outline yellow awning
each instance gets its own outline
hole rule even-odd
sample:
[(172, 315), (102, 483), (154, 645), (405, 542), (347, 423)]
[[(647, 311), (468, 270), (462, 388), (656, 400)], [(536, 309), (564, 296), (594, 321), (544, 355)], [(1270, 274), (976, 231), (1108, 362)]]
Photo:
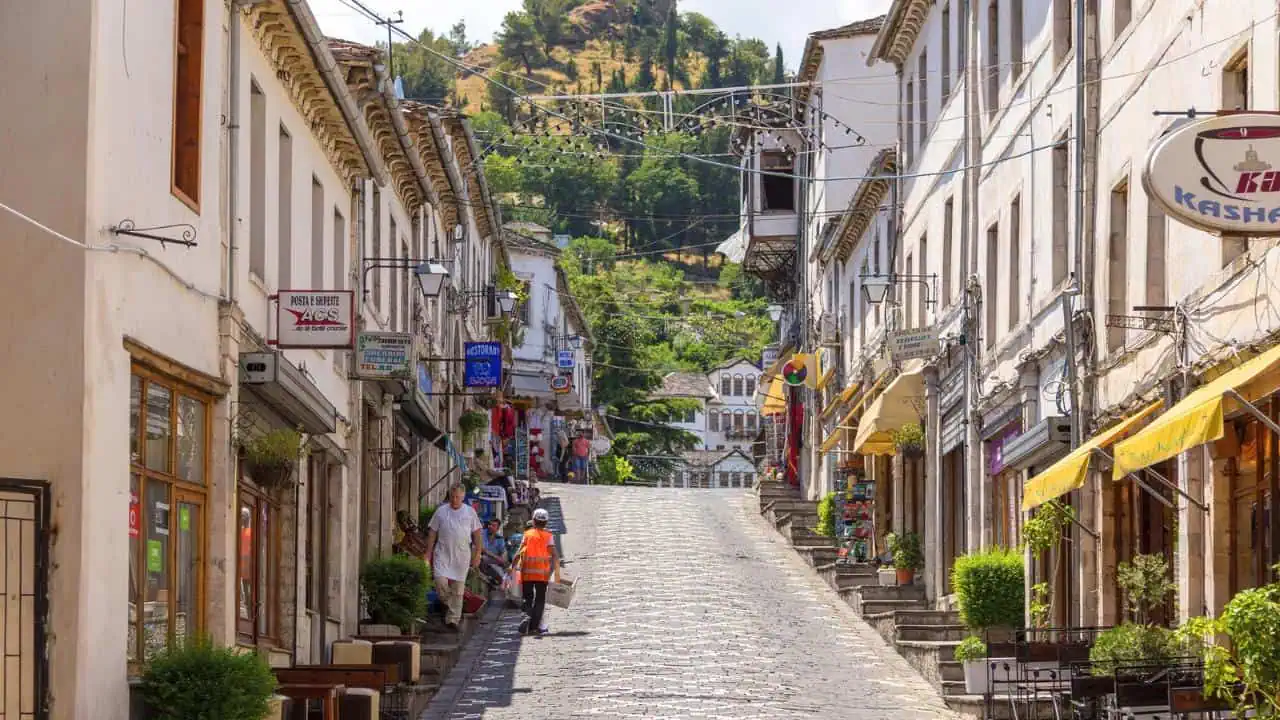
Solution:
[(818, 451), (822, 454), (829, 452), (839, 441), (844, 428), (837, 426), (827, 437), (821, 445)]
[(860, 421), (852, 450), (863, 455), (892, 455), (896, 451), (891, 433), (911, 423), (920, 423), (924, 396), (923, 361), (912, 360), (873, 403)]
[(1280, 364), (1280, 346), (1276, 346), (1227, 372), (1194, 391), (1134, 436), (1116, 445), (1113, 478), (1120, 479), (1131, 473), (1176, 456), (1184, 451), (1223, 438), (1225, 406), (1229, 401), (1233, 411), (1239, 403), (1225, 397), (1229, 391), (1236, 390), (1248, 403), (1264, 397), (1276, 389), (1276, 381), (1257, 382), (1263, 374)]
[(1084, 486), (1094, 449), (1106, 448), (1148, 418), (1159, 408), (1162, 402), (1157, 401), (1108, 429), (1096, 435), (1071, 453), (1025, 483), (1023, 492), (1022, 511), (1028, 511), (1044, 503)]
[(785, 384), (781, 376), (775, 375), (769, 385), (765, 392), (764, 399), (761, 409), (761, 415), (773, 415), (785, 412), (786, 400)]
[(835, 367), (833, 366), (822, 373), (816, 387), (817, 390), (823, 390), (830, 381), (835, 376)]
[(847, 403), (854, 395), (858, 389), (860, 384), (856, 380), (851, 382), (842, 392), (838, 400), (839, 404)]
[[(855, 429), (850, 424), (859, 411), (865, 404), (867, 400), (880, 386), (884, 379), (883, 377), (870, 388), (838, 423), (835, 428), (827, 437), (820, 448), (821, 453), (825, 453), (847, 436), (850, 429)], [(844, 391), (839, 402), (830, 407), (833, 411), (855, 394), (860, 384), (854, 380)]]

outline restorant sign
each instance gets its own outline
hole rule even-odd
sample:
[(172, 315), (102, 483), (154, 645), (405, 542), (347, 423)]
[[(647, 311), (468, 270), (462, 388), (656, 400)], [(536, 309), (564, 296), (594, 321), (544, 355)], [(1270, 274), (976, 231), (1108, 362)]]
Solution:
[(899, 362), (914, 359), (927, 359), (937, 354), (941, 348), (935, 329), (929, 328), (923, 330), (901, 331), (890, 334), (889, 339), (889, 347), (890, 353), (894, 360)]
[(1229, 234), (1276, 235), (1280, 233), (1280, 116), (1252, 113), (1239, 113), (1213, 117), (1184, 125), (1166, 134), (1150, 150), (1143, 176), (1143, 184), (1149, 196), (1180, 222), (1206, 231)]
[(350, 291), (282, 291), (277, 294), (277, 335), (275, 345), (279, 348), (353, 349), (355, 338), (354, 293)]

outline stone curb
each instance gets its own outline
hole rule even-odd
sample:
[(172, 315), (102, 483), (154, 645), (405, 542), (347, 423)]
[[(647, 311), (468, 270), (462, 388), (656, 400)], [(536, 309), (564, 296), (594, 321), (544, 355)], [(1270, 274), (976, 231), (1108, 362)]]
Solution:
[(491, 598), (477, 628), (460, 654), (459, 659), (444, 680), (419, 720), (438, 720), (448, 717), (455, 709), (460, 696), (481, 658), (488, 649), (497, 633), (506, 603), (505, 599), (495, 600)]

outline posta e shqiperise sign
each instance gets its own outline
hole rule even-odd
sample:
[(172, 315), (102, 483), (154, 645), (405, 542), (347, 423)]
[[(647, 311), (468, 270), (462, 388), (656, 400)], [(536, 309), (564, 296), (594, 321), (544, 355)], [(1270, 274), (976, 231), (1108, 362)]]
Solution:
[(1227, 234), (1280, 235), (1280, 116), (1247, 113), (1211, 117), (1179, 127), (1160, 139), (1150, 152), (1143, 180), (1147, 193), (1171, 215), (1184, 223), (1207, 231)]

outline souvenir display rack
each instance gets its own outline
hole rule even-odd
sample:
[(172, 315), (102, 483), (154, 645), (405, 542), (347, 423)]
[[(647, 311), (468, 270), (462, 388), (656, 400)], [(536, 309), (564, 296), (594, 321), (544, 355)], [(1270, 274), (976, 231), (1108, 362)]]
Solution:
[(845, 485), (837, 495), (838, 531), (840, 546), (839, 561), (845, 564), (870, 562), (875, 556), (875, 483), (867, 480), (861, 456), (851, 456), (851, 460), (841, 465), (839, 469)]

